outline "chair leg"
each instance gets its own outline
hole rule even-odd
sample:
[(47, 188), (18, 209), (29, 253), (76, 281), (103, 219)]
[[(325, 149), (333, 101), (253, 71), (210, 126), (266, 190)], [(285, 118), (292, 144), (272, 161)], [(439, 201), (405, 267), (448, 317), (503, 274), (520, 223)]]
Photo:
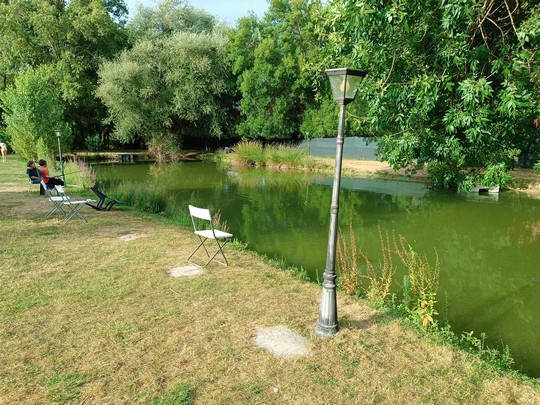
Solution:
[(202, 239), (199, 235), (200, 243), (197, 247), (191, 254), (188, 258), (187, 260), (190, 262), (191, 262), (190, 260), (197, 251), (202, 247), (203, 247), (207, 254), (209, 257), (209, 255), (205, 247), (204, 248), (204, 244), (206, 240), (207, 239)]
[(64, 218), (66, 217), (67, 213), (61, 205), (57, 205), (56, 203), (52, 203), (56, 205), (45, 215), (45, 219), (47, 219), (51, 217), (56, 211), (60, 211), (63, 214)]
[(70, 204), (71, 211), (68, 212), (65, 216), (62, 222), (66, 222), (73, 217), (76, 216), (85, 221), (86, 222), (88, 222), (85, 216), (80, 212), (79, 212), (82, 207), (83, 204), (79, 204), (72, 206)]
[[(209, 258), (209, 259), (203, 267), (205, 267), (212, 261), (214, 261), (218, 263), (223, 265), (228, 266), (228, 262), (226, 258), (222, 249), (227, 243), (229, 241), (225, 241), (222, 246), (216, 238), (216, 244), (218, 245), (218, 249), (214, 254), (213, 256)], [(216, 259), (215, 258), (218, 253), (221, 253), (222, 256), (225, 262), (225, 263), (222, 262)]]
[[(217, 239), (215, 241), (218, 247), (215, 253), (211, 256), (206, 248), (205, 243), (209, 239), (203, 239), (199, 235), (200, 243), (197, 247), (191, 254), (188, 258), (188, 262), (199, 265), (196, 263), (190, 260), (198, 250), (202, 247), (206, 254), (208, 258), (207, 262), (200, 267), (205, 268), (210, 262), (214, 261), (225, 266), (228, 266), (228, 261), (225, 256), (223, 251), (223, 247), (228, 243), (228, 240), (221, 245)], [(220, 261), (214, 258), (219, 254), (220, 252), (225, 262)]]

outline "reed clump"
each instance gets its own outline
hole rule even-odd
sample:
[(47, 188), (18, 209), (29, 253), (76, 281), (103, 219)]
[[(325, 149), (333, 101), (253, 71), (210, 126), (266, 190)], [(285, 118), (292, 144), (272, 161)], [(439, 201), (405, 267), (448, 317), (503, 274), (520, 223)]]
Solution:
[(273, 144), (265, 146), (259, 141), (241, 141), (232, 148), (233, 152), (232, 155), (233, 160), (238, 164), (256, 166), (262, 166), (284, 168), (311, 167), (314, 165), (313, 160), (309, 158), (306, 150), (292, 145)]
[(174, 205), (167, 202), (170, 198), (169, 194), (165, 188), (158, 184), (147, 184), (131, 182), (122, 182), (117, 186), (116, 193), (118, 194), (119, 198), (135, 208), (145, 212), (157, 214), (165, 214), (168, 206)]
[(70, 159), (64, 162), (65, 180), (67, 184), (72, 185), (76, 185), (80, 186), (85, 189), (90, 189), (96, 182), (96, 173), (94, 169), (87, 163), (81, 159)]
[(263, 146), (261, 142), (253, 141), (242, 141), (237, 144), (232, 148), (233, 150), (232, 156), (234, 161), (240, 164), (251, 165), (255, 166), (259, 165), (263, 165), (265, 161)]

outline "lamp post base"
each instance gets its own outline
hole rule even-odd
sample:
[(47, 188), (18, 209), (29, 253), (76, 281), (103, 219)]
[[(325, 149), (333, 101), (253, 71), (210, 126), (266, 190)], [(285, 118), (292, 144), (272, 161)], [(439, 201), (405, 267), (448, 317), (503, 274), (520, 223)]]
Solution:
[(323, 288), (320, 311), (318, 320), (315, 331), (318, 336), (327, 337), (335, 336), (339, 329), (339, 325), (337, 315), (337, 309), (336, 288), (335, 281), (336, 275), (332, 271), (331, 273), (325, 272), (323, 276), (324, 278)]
[(318, 323), (316, 327), (315, 328), (315, 334), (321, 337), (332, 337), (336, 335), (339, 330), (339, 325), (336, 325), (338, 324), (328, 326), (326, 325), (322, 325)]

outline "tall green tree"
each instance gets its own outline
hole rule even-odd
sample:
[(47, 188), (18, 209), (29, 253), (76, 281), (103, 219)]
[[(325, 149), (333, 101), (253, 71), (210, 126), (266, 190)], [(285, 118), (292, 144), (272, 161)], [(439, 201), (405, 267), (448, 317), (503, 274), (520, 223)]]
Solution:
[(85, 135), (103, 132), (102, 123), (105, 111), (103, 106), (94, 94), (97, 81), (97, 71), (100, 60), (111, 58), (127, 45), (127, 35), (124, 27), (127, 10), (123, 0), (74, 0), (70, 1), (34, 0), (0, 2), (0, 76), (2, 80), (1, 89), (14, 82), (18, 74), (29, 67), (35, 67), (59, 89), (65, 112), (66, 118), (81, 143)]
[[(131, 49), (125, 51), (113, 61), (104, 63), (100, 69), (100, 85), (96, 93), (109, 108), (109, 118), (114, 124), (114, 137), (122, 142), (144, 141), (160, 160), (170, 159), (179, 149), (183, 136), (195, 134), (221, 136), (227, 120), (227, 108), (224, 102), (230, 80), (230, 70), (226, 63), (226, 40), (223, 27), (219, 26), (213, 31), (206, 32), (206, 23), (198, 25), (197, 20), (201, 14), (205, 22), (211, 18), (202, 11), (193, 9), (182, 2), (167, 2), (168, 10), (162, 4), (154, 11), (143, 11), (144, 21), (156, 22), (156, 29), (152, 29), (150, 23), (141, 24), (138, 16), (133, 24), (144, 27), (140, 37)], [(171, 29), (162, 29), (164, 15), (174, 15), (175, 19)], [(192, 26), (193, 31), (176, 31), (177, 27), (182, 30)], [(186, 18), (184, 22), (178, 21), (177, 18)]]
[(69, 127), (63, 122), (64, 112), (59, 92), (43, 75), (40, 71), (29, 68), (18, 75), (14, 83), (8, 87), (5, 91), (0, 93), (1, 106), (4, 111), (4, 118), (6, 126), (6, 132), (10, 138), (11, 145), (14, 151), (23, 158), (28, 159), (51, 157), (55, 155), (57, 141), (55, 134), (55, 129), (60, 129), (62, 133), (62, 142), (65, 147), (69, 147), (71, 143), (71, 132)]
[(242, 118), (236, 129), (243, 138), (292, 138), (299, 134), (303, 115), (307, 107), (314, 99), (311, 77), (312, 73), (308, 68), (308, 62), (319, 49), (319, 44), (314, 34), (313, 15), (320, 10), (320, 2), (308, 0), (271, 0), (268, 11), (260, 21), (252, 15), (239, 20), (237, 28), (231, 38), (229, 57), (233, 64), (233, 73), (238, 76), (238, 84), (241, 95), (240, 109)]
[(445, 186), (470, 187), (473, 182), (483, 180), (478, 172), (513, 167), (521, 149), (537, 135), (533, 120), (540, 115), (538, 92), (535, 88), (538, 74), (538, 44), (538, 7), (531, 2), (462, 0), (425, 1), (399, 0), (388, 1), (376, 0), (341, 0), (328, 3), (324, 21), (319, 27), (324, 44), (325, 64), (337, 66), (344, 65), (366, 69), (369, 73), (359, 94), (360, 100), (351, 105), (352, 117), (362, 117), (351, 121), (358, 131), (380, 138), (380, 156), (397, 168), (404, 167), (413, 169), (425, 164), (435, 183)]

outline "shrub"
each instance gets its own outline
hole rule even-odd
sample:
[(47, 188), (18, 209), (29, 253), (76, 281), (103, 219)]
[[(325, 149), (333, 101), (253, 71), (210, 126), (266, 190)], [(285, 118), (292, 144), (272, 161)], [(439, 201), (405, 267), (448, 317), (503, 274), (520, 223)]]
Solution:
[(502, 188), (507, 188), (511, 178), (506, 167), (505, 163), (500, 163), (488, 166), (484, 173), (482, 184), (486, 186), (494, 186), (498, 185)]
[(85, 139), (85, 146), (88, 151), (94, 152), (98, 152), (102, 150), (103, 148), (103, 142), (100, 136), (98, 135), (93, 135), (95, 136), (90, 136)]

